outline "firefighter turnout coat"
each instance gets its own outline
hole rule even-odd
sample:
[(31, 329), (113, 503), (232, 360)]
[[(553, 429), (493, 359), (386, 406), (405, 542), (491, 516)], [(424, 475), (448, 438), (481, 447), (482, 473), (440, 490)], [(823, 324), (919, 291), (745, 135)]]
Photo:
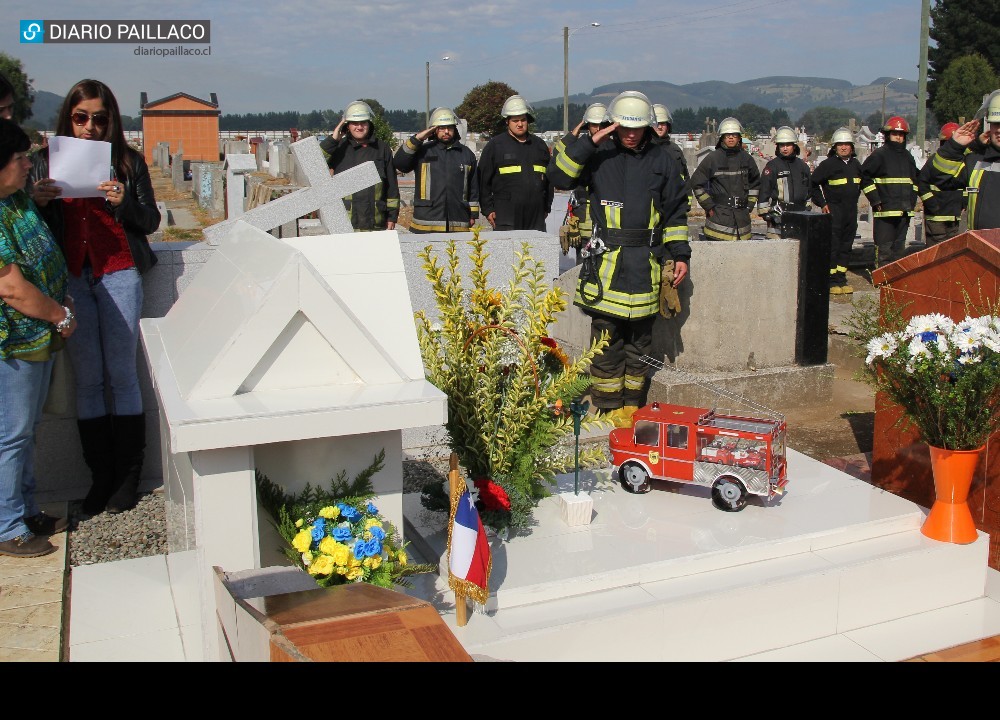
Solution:
[(862, 166), (862, 190), (872, 207), (874, 218), (912, 217), (917, 197), (917, 170), (915, 160), (904, 144), (888, 141), (866, 158)]
[(965, 205), (965, 185), (955, 177), (948, 177), (940, 185), (931, 181), (931, 177), (933, 173), (933, 157), (927, 159), (924, 165), (918, 173), (917, 183), (919, 196), (922, 200), (925, 221), (950, 222), (958, 222)]
[(358, 231), (385, 230), (387, 222), (397, 222), (399, 210), (399, 193), (397, 175), (393, 164), (391, 150), (371, 134), (361, 143), (347, 134), (338, 141), (333, 141), (331, 135), (321, 143), (321, 147), (331, 155), (326, 162), (334, 174), (345, 171), (369, 161), (373, 161), (380, 178), (379, 183), (344, 197), (343, 201), (351, 219), (352, 226)]
[(775, 208), (778, 202), (787, 210), (805, 210), (810, 196), (810, 187), (811, 173), (808, 165), (795, 154), (787, 158), (779, 154), (765, 165), (761, 175), (758, 212), (763, 213)]
[(839, 158), (832, 149), (831, 154), (818, 165), (811, 177), (811, 199), (814, 205), (821, 209), (829, 204), (832, 213), (835, 208), (856, 213), (860, 196), (862, 179), (861, 164), (853, 153), (847, 160)]
[(751, 214), (757, 202), (760, 184), (760, 173), (756, 163), (747, 151), (739, 146), (733, 149), (718, 147), (704, 158), (689, 180), (689, 187), (697, 201), (707, 214), (703, 233), (709, 240), (749, 240), (751, 236)]
[(949, 137), (941, 146), (931, 160), (932, 169), (928, 178), (932, 184), (938, 185), (953, 177), (964, 187), (967, 195), (967, 217), (969, 230), (1000, 228), (1000, 150), (990, 142), (982, 151), (966, 149)]
[(455, 140), (447, 145), (435, 138), (421, 142), (414, 135), (407, 139), (394, 155), (394, 168), (403, 173), (414, 172), (413, 215), (409, 230), (414, 233), (469, 231), (479, 217), (479, 189), (476, 175), (477, 161), (474, 152), (459, 141), (457, 134)]
[[(581, 137), (552, 159), (547, 174), (555, 187), (567, 190), (583, 187), (587, 189), (594, 237), (583, 265), (574, 304), (590, 313), (631, 320), (653, 316), (658, 312), (662, 261), (670, 259), (689, 263), (691, 251), (688, 241), (686, 195), (679, 168), (663, 148), (646, 140), (635, 151), (622, 146), (616, 134), (597, 146), (588, 135)], [(607, 247), (605, 252), (595, 249), (597, 238)]]
[(495, 230), (546, 230), (546, 216), (550, 212), (554, 193), (546, 175), (546, 169), (552, 156), (544, 140), (530, 132), (523, 143), (514, 138), (509, 131), (505, 130), (488, 141), (480, 154), (479, 167), (480, 188), (479, 197), (482, 215), (487, 216), (495, 212)]

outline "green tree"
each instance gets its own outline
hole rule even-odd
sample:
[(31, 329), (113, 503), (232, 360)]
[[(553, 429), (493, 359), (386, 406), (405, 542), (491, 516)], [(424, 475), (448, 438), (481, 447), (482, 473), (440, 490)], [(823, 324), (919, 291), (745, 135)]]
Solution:
[(25, 74), (21, 60), (0, 51), (0, 72), (14, 88), (14, 97), (13, 120), (20, 124), (32, 116), (32, 104), (34, 97), (33, 81)]
[(758, 105), (751, 103), (743, 103), (735, 111), (735, 117), (740, 120), (745, 132), (751, 135), (766, 134), (769, 130), (772, 123), (772, 111)]
[(490, 80), (486, 83), (475, 87), (467, 93), (460, 104), (454, 109), (457, 115), (467, 121), (469, 131), (490, 135), (494, 134), (503, 127), (500, 111), (507, 98), (518, 93), (511, 86), (503, 82)]
[(937, 87), (937, 91), (931, 106), (936, 117), (956, 121), (961, 117), (972, 119), (982, 103), (983, 96), (988, 94), (998, 87), (998, 76), (985, 57), (977, 53), (954, 59), (940, 76)]
[(673, 123), (671, 128), (674, 133), (690, 133), (697, 132), (701, 129), (698, 124), (697, 117), (693, 108), (679, 108), (672, 112)]
[(811, 135), (826, 138), (830, 137), (835, 130), (843, 126), (849, 126), (851, 119), (857, 120), (857, 116), (849, 109), (826, 106), (818, 106), (807, 111), (801, 116), (797, 124), (805, 129)]
[(776, 128), (783, 126), (790, 126), (793, 124), (787, 111), (782, 108), (776, 108), (771, 115), (771, 125)]
[(928, 99), (930, 107), (936, 107), (936, 100), (944, 73), (954, 61), (971, 54), (980, 54), (995, 72), (1000, 72), (1000, 4), (978, 0), (936, 0), (930, 9), (931, 26), (929, 30), (930, 39), (935, 42), (928, 47)]

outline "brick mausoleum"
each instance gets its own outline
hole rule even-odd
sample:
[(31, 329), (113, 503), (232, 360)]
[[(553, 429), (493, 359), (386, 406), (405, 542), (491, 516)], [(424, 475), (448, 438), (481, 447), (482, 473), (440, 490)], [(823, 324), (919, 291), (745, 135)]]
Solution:
[(206, 101), (182, 92), (153, 101), (148, 101), (147, 93), (143, 92), (140, 98), (140, 110), (143, 126), (143, 145), (146, 162), (152, 166), (152, 150), (161, 142), (169, 142), (171, 155), (177, 153), (180, 146), (183, 150), (184, 161), (219, 161), (219, 119), (220, 113), (216, 93), (210, 93), (211, 101)]

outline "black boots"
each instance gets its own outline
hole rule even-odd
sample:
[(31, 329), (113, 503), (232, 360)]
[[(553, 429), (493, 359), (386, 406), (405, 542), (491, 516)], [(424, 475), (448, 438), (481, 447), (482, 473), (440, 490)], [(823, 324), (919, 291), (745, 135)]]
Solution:
[(85, 461), (92, 473), (92, 486), (83, 502), (82, 511), (89, 515), (96, 515), (103, 511), (115, 487), (114, 442), (114, 431), (110, 414), (100, 417), (84, 420), (77, 420), (77, 424)]
[(132, 509), (136, 504), (141, 471), (144, 458), (145, 440), (145, 415), (117, 415), (113, 416), (114, 434), (114, 466), (116, 482), (114, 490), (106, 504), (106, 510), (110, 513), (119, 513)]

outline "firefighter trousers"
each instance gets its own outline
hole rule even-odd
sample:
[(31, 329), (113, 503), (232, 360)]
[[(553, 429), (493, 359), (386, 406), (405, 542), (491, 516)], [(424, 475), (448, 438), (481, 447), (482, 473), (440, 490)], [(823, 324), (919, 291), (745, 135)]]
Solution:
[(831, 285), (843, 285), (847, 283), (846, 275), (848, 264), (858, 227), (857, 207), (855, 205), (845, 206), (830, 202), (831, 232), (831, 258), (830, 263)]
[(874, 243), (877, 251), (876, 266), (883, 266), (903, 256), (907, 232), (910, 222), (910, 216), (894, 217), (874, 218), (872, 226)]
[(611, 410), (627, 406), (645, 406), (648, 391), (650, 366), (640, 360), (642, 356), (649, 354), (652, 344), (652, 331), (656, 316), (637, 319), (616, 318), (592, 313), (591, 341), (597, 340), (604, 331), (609, 334), (609, 344), (602, 353), (594, 358), (590, 370), (592, 382), (590, 393), (592, 403), (597, 410)]
[(960, 233), (961, 229), (959, 220), (925, 220), (924, 227), (925, 245), (928, 246), (934, 245), (956, 236)]

